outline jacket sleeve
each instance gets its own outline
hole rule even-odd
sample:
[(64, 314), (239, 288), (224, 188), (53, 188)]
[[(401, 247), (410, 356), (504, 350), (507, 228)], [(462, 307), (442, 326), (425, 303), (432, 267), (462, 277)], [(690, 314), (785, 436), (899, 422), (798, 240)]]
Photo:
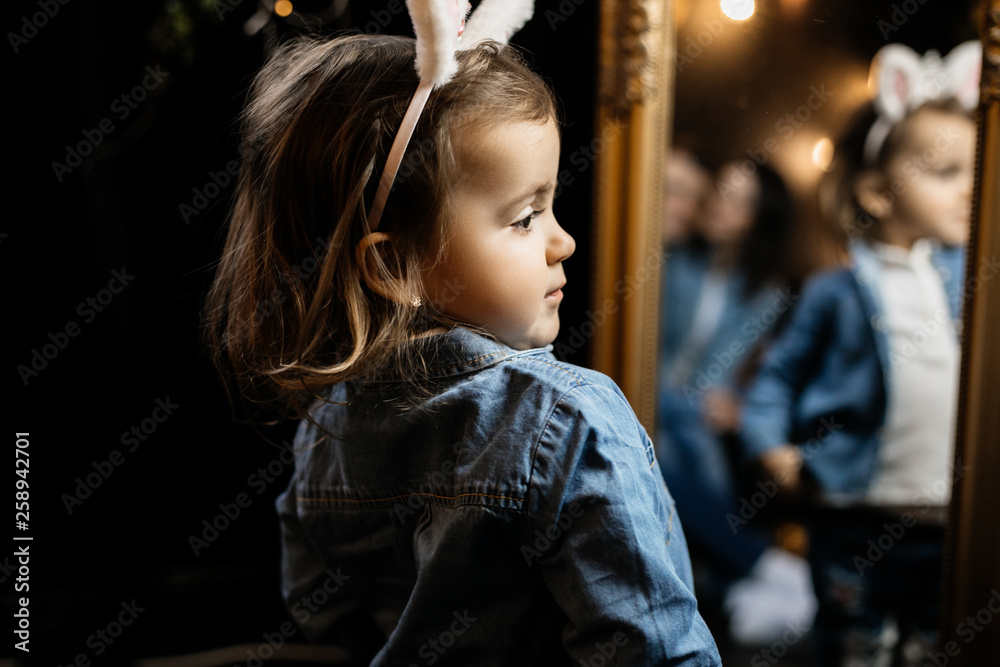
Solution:
[(790, 443), (794, 412), (799, 396), (815, 367), (816, 361), (829, 340), (836, 306), (835, 290), (831, 289), (830, 273), (809, 282), (803, 291), (786, 328), (765, 355), (762, 366), (746, 393), (742, 414), (742, 440), (746, 454), (751, 458), (759, 456), (770, 449)]
[(692, 586), (690, 561), (680, 521), (657, 466), (651, 442), (617, 388), (584, 384), (568, 391), (556, 406), (540, 438), (533, 466), (529, 497), (529, 529), (522, 552), (532, 565), (540, 567), (545, 583), (568, 619), (562, 641), (574, 664), (653, 665), (715, 666), (721, 663), (714, 640), (698, 612)]

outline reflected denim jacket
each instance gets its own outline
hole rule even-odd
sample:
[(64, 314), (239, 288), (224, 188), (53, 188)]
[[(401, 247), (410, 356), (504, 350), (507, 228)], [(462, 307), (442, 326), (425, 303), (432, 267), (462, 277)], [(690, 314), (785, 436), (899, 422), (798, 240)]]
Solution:
[(617, 386), (604, 375), (555, 360), (549, 348), (518, 351), (461, 328), (424, 340), (429, 394), (401, 407), (401, 378), (387, 372), (333, 387), (329, 403), (318, 403), (311, 414), (318, 427), (303, 420), (295, 440), (296, 470), (288, 489), (278, 499), (283, 545), (283, 593), (293, 617), (310, 639), (327, 642), (339, 621), (360, 611), (372, 619), (386, 640), (371, 665), (720, 665), (715, 642), (697, 611), (685, 538), (649, 439)]
[[(849, 504), (863, 500), (873, 476), (891, 383), (891, 368), (888, 338), (882, 324), (884, 312), (878, 290), (870, 287), (880, 285), (880, 261), (866, 243), (859, 241), (851, 245), (852, 266), (824, 271), (808, 282), (785, 330), (766, 355), (762, 366), (744, 399), (742, 441), (748, 457), (757, 457), (780, 444), (791, 443), (802, 445), (805, 468), (818, 483), (824, 500), (833, 504)], [(937, 246), (932, 253), (932, 261), (942, 280), (953, 320), (960, 326), (964, 278), (964, 248)]]

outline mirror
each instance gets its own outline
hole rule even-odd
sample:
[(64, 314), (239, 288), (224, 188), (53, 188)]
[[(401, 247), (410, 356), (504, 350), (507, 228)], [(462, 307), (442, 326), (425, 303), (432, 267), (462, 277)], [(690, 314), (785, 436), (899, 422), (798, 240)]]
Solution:
[[(736, 161), (716, 190), (732, 196), (708, 207), (759, 198), (761, 192), (735, 193), (740, 177), (773, 169), (786, 186), (794, 212), (787, 237), (787, 254), (762, 263), (771, 289), (756, 312), (737, 314), (720, 302), (726, 283), (716, 275), (716, 302), (706, 306), (692, 273), (705, 258), (667, 251), (664, 264), (651, 258), (658, 243), (660, 209), (672, 210), (669, 187), (664, 202), (651, 184), (680, 166), (658, 159), (627, 134), (597, 168), (595, 306), (614, 290), (611, 277), (664, 272), (659, 322), (650, 323), (648, 283), (626, 297), (617, 327), (604, 327), (607, 336), (595, 336), (594, 365), (617, 379), (658, 441), (669, 482), (702, 565), (699, 595), (715, 628), (723, 628), (724, 659), (782, 658), (783, 664), (806, 664), (813, 633), (806, 631), (816, 604), (804, 555), (809, 547), (800, 497), (783, 501), (773, 482), (755, 471), (743, 478), (740, 432), (716, 439), (711, 453), (665, 447), (665, 429), (697, 442), (686, 428), (707, 414), (717, 427), (731, 426), (740, 403), (720, 397), (698, 405), (721, 377), (745, 390), (762, 362), (763, 346), (779, 337), (807, 279), (846, 260), (842, 234), (822, 223), (817, 194), (836, 142), (855, 110), (868, 99), (869, 62), (886, 42), (903, 42), (922, 54), (933, 48), (945, 54), (962, 41), (977, 38), (978, 3), (814, 3), (792, 0), (757, 3), (755, 13), (743, 21), (725, 17), (719, 3), (676, 0), (669, 16), (659, 16), (655, 7), (629, 23), (624, 3), (603, 2), (600, 46), (603, 77), (619, 66), (617, 95), (599, 96), (598, 127), (629, 114), (629, 127), (645, 134), (646, 144), (659, 146), (656, 122), (643, 114), (657, 114), (659, 84), (674, 88), (658, 121), (671, 127), (675, 158), (682, 148), (710, 168)], [(969, 535), (985, 486), (971, 482), (997, 465), (983, 443), (998, 442), (996, 419), (970, 423), (959, 416), (955, 471), (965, 471), (956, 486), (949, 542), (957, 555), (946, 571), (940, 646), (913, 644), (924, 657), (944, 649), (965, 616), (957, 610), (985, 608), (998, 557)], [(968, 415), (976, 395), (1000, 369), (985, 349), (989, 319), (970, 319), (976, 305), (988, 312), (991, 286), (984, 278), (979, 289), (967, 282), (961, 415)], [(966, 262), (977, 271), (993, 246), (974, 230), (996, 213), (996, 143), (988, 137), (980, 154), (978, 200)], [(886, 528), (882, 546), (859, 552), (861, 575), (904, 539)], [(715, 349), (705, 332), (728, 317), (741, 336)], [(939, 451), (934, 481), (942, 491), (950, 485), (948, 453)], [(673, 373), (680, 400), (665, 406), (656, 385), (670, 382)], [(944, 393), (957, 404), (959, 362), (956, 354)], [(942, 545), (946, 506), (939, 503), (932, 513), (936, 541)], [(723, 512), (710, 491), (720, 477), (730, 491)], [(955, 417), (927, 418), (950, 438)], [(979, 563), (985, 573), (969, 585), (967, 561)], [(677, 55), (669, 72), (655, 64), (672, 48)], [(681, 323), (672, 308), (687, 309), (687, 327), (668, 331)], [(706, 515), (715, 517), (716, 532), (702, 531)], [(981, 111), (979, 129), (981, 140), (991, 115)], [(961, 252), (953, 256), (952, 270), (961, 271)], [(967, 650), (961, 658), (945, 653), (953, 665), (971, 655)], [(814, 435), (818, 451), (829, 432)], [(714, 472), (699, 482), (692, 470)], [(662, 348), (674, 334), (673, 355)], [(904, 507), (893, 506), (899, 518), (907, 517)], [(752, 602), (770, 599), (770, 610)], [(982, 349), (969, 348), (977, 334)], [(689, 363), (701, 353), (706, 364)], [(736, 9), (755, 3), (732, 2)]]

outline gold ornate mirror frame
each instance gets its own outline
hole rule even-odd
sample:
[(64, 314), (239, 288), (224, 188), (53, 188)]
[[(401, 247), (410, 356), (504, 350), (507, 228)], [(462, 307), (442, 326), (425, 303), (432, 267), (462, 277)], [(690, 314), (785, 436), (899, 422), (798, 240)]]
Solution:
[[(658, 310), (661, 260), (660, 237), (662, 167), (671, 125), (674, 43), (670, 0), (601, 0), (599, 34), (600, 58), (595, 132), (601, 143), (595, 171), (595, 204), (592, 303), (595, 325), (591, 365), (617, 381), (649, 433), (655, 433)], [(984, 0), (983, 13), (984, 71), (980, 109), (977, 171), (968, 270), (956, 460), (958, 472), (952, 506), (940, 649), (950, 666), (1000, 665), (1000, 529), (995, 518), (1000, 509), (1000, 280), (994, 280), (1000, 258), (1000, 0)]]
[[(973, 199), (973, 224), (966, 273), (966, 300), (964, 316), (963, 349), (956, 456), (956, 484), (952, 502), (947, 573), (940, 650), (950, 666), (1000, 665), (1000, 528), (997, 524), (997, 514), (1000, 509), (1000, 320), (1000, 280), (994, 280), (1000, 270), (1000, 90), (1000, 0), (984, 1), (981, 40), (985, 47), (978, 123), (977, 178)], [(992, 623), (984, 623), (988, 615)]]
[(616, 380), (649, 433), (654, 433), (656, 394), (658, 311), (661, 253), (662, 168), (671, 123), (674, 41), (668, 0), (602, 0), (600, 6), (598, 96), (594, 135), (603, 143), (595, 166), (595, 209), (592, 305), (596, 327), (593, 338), (591, 365)]

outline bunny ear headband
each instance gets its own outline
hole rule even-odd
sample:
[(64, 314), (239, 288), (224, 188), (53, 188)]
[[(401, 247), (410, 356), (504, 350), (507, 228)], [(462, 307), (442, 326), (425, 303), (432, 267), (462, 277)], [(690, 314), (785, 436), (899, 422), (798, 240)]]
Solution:
[(405, 0), (416, 34), (416, 55), (415, 64), (420, 82), (408, 107), (392, 145), (368, 217), (370, 231), (377, 230), (393, 182), (417, 122), (432, 90), (448, 83), (459, 69), (455, 55), (457, 50), (469, 50), (484, 40), (493, 40), (504, 43), (533, 16), (533, 0), (483, 0), (466, 23), (465, 19), (470, 7), (468, 0)]
[(978, 103), (980, 77), (982, 62), (982, 44), (977, 41), (967, 41), (956, 47), (943, 59), (937, 51), (930, 50), (922, 57), (910, 48), (900, 44), (891, 44), (882, 48), (873, 60), (868, 84), (875, 88), (874, 105), (878, 115), (867, 136), (864, 147), (865, 165), (875, 165), (880, 151), (890, 131), (911, 112), (928, 101), (954, 98), (967, 110), (972, 111)]

